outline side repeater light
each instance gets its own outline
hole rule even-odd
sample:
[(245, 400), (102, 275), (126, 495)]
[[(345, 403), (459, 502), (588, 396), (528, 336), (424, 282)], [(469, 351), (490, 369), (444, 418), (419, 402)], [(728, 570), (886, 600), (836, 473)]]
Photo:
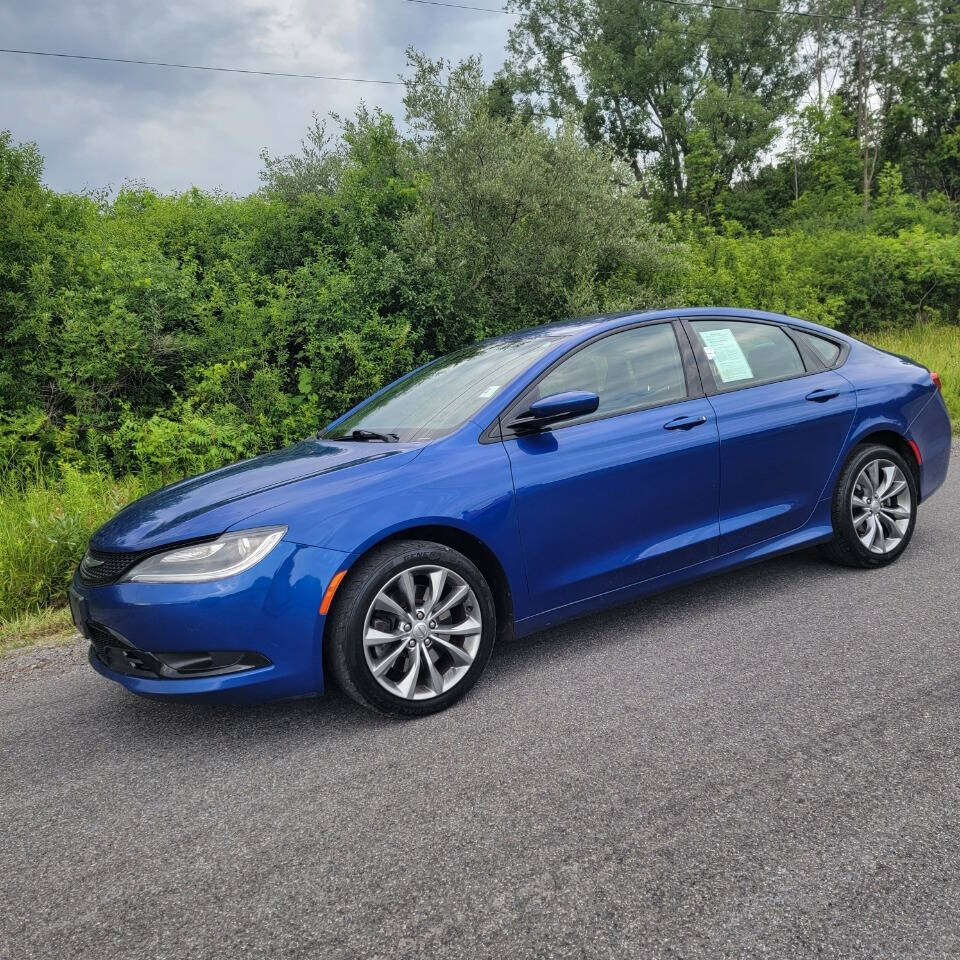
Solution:
[(324, 594), (318, 611), (320, 615), (326, 615), (329, 610), (335, 594), (347, 571), (341, 570), (333, 576)]

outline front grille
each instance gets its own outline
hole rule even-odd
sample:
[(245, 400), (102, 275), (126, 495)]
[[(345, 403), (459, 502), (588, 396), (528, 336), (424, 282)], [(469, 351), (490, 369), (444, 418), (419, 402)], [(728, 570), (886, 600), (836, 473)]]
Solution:
[(89, 586), (99, 586), (113, 583), (135, 564), (148, 555), (149, 551), (116, 553), (104, 552), (89, 548), (81, 561), (79, 569), (79, 578), (82, 583)]

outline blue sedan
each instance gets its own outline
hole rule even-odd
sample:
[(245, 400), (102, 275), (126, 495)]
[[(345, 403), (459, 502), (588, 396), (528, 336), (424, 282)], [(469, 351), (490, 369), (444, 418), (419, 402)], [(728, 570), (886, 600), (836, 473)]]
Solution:
[(911, 540), (919, 505), (945, 481), (950, 451), (950, 425), (936, 372), (823, 327), (785, 316), (734, 309), (685, 309), (569, 321), (488, 340), (431, 362), (379, 391), (312, 438), (282, 450), (173, 484), (131, 504), (94, 534), (69, 591), (75, 624), (90, 641), (90, 664), (102, 675), (146, 696), (244, 701), (320, 694), (329, 678), (363, 705), (387, 713), (418, 716), (448, 707), (477, 681), (498, 638), (526, 634), (604, 608), (794, 549), (818, 544), (833, 561), (872, 569), (896, 561)]

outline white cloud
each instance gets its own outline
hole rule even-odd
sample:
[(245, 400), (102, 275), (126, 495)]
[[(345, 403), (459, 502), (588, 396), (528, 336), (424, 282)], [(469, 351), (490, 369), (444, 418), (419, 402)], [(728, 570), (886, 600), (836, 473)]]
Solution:
[[(260, 148), (277, 154), (295, 151), (314, 113), (352, 112), (361, 100), (402, 117), (402, 87), (254, 76), (0, 54), (0, 126), (11, 128), (15, 140), (36, 140), (46, 159), (45, 181), (58, 190), (79, 190), (139, 180), (165, 192), (195, 185), (244, 193), (257, 188)], [(455, 60), (479, 52), (490, 75), (500, 66), (511, 17), (454, 10), (392, 0), (337, 2), (333, 0), (240, 0), (231, 4), (200, 0), (158, 5), (141, 0), (15, 0), (0, 7), (0, 32), (7, 47), (291, 72), (392, 79), (405, 70), (404, 49), (411, 44), (431, 55)]]

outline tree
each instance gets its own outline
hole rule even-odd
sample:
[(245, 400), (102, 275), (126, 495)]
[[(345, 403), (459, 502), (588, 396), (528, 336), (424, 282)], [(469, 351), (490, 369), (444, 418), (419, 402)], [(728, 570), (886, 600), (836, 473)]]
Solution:
[(328, 132), (327, 121), (314, 114), (313, 121), (301, 143), (301, 152), (275, 157), (265, 149), (261, 150), (260, 157), (263, 167), (260, 173), (263, 191), (267, 196), (293, 202), (306, 195), (317, 195), (332, 190), (338, 181), (343, 163), (343, 152), (334, 136)]
[(661, 229), (651, 224), (646, 205), (629, 171), (605, 149), (588, 146), (573, 122), (562, 122), (553, 132), (535, 117), (492, 115), (479, 61), (472, 57), (447, 72), (448, 64), (410, 52), (413, 73), (406, 98), (407, 117), (419, 144), (424, 181), (417, 209), (406, 223), (405, 255), (411, 298), (410, 314), (419, 318), (423, 346), (430, 352), (448, 350), (484, 336), (615, 306), (641, 306), (652, 301), (649, 283), (671, 251)]
[(950, 82), (950, 71), (960, 59), (960, 13), (955, 0), (829, 0), (828, 16), (817, 20), (817, 64), (824, 73), (840, 77), (838, 93), (855, 119), (859, 156), (859, 191), (864, 215), (869, 214), (877, 173), (890, 163), (900, 166), (908, 186), (924, 194), (935, 189), (949, 193), (953, 188), (948, 146), (946, 158), (942, 152), (960, 116), (956, 86)]
[(849, 115), (839, 97), (832, 97), (822, 105), (812, 105), (801, 111), (794, 128), (796, 142), (803, 169), (801, 177), (802, 194), (798, 199), (801, 206), (809, 210), (814, 203), (819, 223), (847, 212), (856, 201), (856, 193), (861, 172), (860, 142), (856, 135), (856, 120)]
[[(582, 118), (582, 128), (589, 139), (607, 141), (631, 167), (637, 180), (651, 185), (668, 199), (668, 206), (693, 202), (702, 205), (737, 178), (750, 174), (807, 83), (808, 74), (799, 54), (799, 41), (808, 25), (803, 19), (687, 4), (666, 4), (650, 0), (513, 0), (511, 6), (520, 16), (509, 38), (510, 72), (517, 87), (554, 115), (573, 108)], [(779, 0), (770, 0), (764, 6), (779, 8)]]
[(960, 127), (960, 9), (955, 0), (924, 0), (901, 7), (904, 16), (928, 22), (931, 26), (905, 25), (890, 31), (879, 73), (883, 83), (882, 112), (878, 118), (877, 133), (880, 164), (895, 163), (902, 169), (906, 188), (922, 195), (939, 190), (955, 200), (960, 200), (960, 157), (957, 153), (957, 132)]

